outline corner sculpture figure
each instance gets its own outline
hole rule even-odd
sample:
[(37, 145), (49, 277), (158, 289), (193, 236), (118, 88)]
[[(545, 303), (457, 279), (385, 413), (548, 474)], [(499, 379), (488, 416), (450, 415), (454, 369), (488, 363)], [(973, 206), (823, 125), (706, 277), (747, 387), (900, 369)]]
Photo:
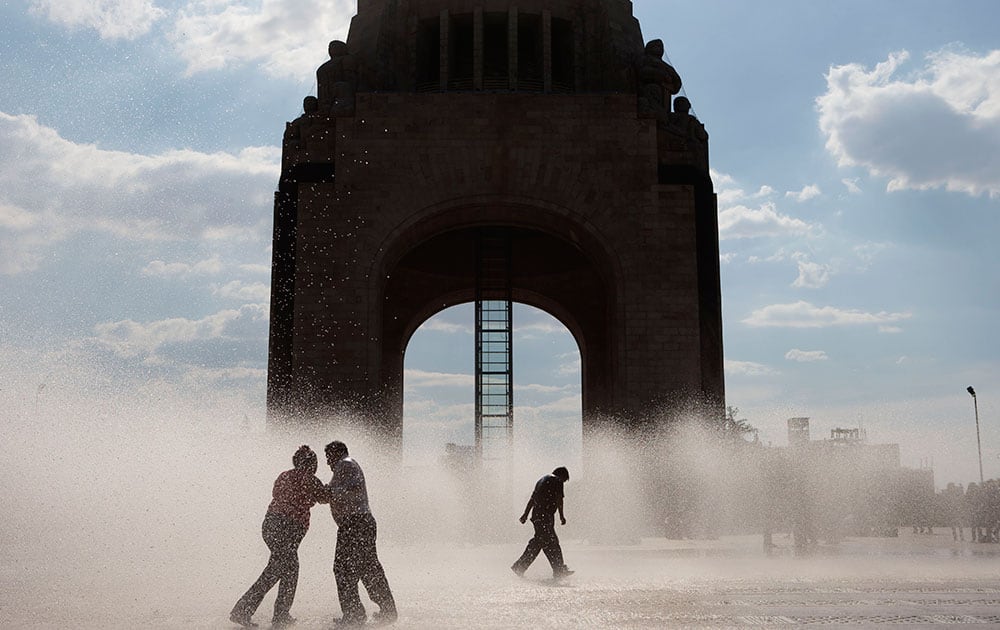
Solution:
[(319, 101), (317, 97), (313, 96), (306, 96), (303, 100), (303, 114), (294, 120), (286, 124), (286, 129), (283, 138), (286, 149), (302, 149), (311, 127), (315, 125), (319, 115)]
[(575, 573), (565, 565), (560, 544), (555, 531), (554, 518), (557, 511), (562, 525), (566, 524), (563, 508), (563, 484), (570, 479), (568, 471), (565, 467), (559, 467), (538, 480), (523, 513), (519, 519), (522, 524), (526, 523), (530, 512), (535, 534), (529, 541), (522, 555), (511, 567), (512, 571), (521, 578), (540, 552), (544, 552), (552, 568), (554, 578), (566, 577)]
[(690, 101), (687, 97), (680, 96), (675, 99), (673, 106), (674, 111), (667, 116), (667, 129), (672, 132), (695, 140), (702, 144), (707, 143), (708, 135), (704, 128), (704, 125), (694, 116), (690, 113), (692, 106)]
[(708, 162), (708, 135), (703, 124), (691, 113), (692, 106), (690, 100), (683, 96), (678, 96), (673, 103), (673, 112), (668, 113), (665, 117), (659, 117), (661, 127), (675, 138), (671, 140), (666, 140), (667, 146), (676, 144), (691, 154), (696, 164), (707, 166)]
[(293, 468), (280, 474), (273, 485), (272, 498), (262, 524), (262, 536), (271, 553), (268, 563), (258, 579), (237, 602), (230, 613), (230, 621), (245, 627), (257, 626), (251, 619), (267, 592), (277, 583), (279, 587), (274, 606), (273, 625), (279, 627), (292, 624), (296, 621), (289, 613), (296, 591), (299, 567), (298, 547), (309, 527), (311, 507), (317, 503), (329, 503), (329, 495), (327, 489), (315, 475), (317, 468), (317, 454), (304, 444), (293, 455)]
[(670, 103), (671, 97), (679, 92), (682, 86), (681, 78), (674, 68), (662, 59), (665, 49), (663, 41), (659, 39), (654, 39), (647, 43), (638, 73), (638, 77), (640, 85), (640, 97), (644, 99), (643, 104), (650, 110), (657, 113), (665, 113), (670, 111)]
[(328, 49), (330, 59), (319, 67), (316, 72), (318, 105), (321, 112), (334, 116), (349, 116), (353, 114), (355, 106), (354, 101), (358, 76), (356, 64), (345, 42), (335, 40), (330, 42)]
[(368, 618), (359, 596), (358, 581), (362, 582), (369, 596), (381, 609), (373, 615), (373, 620), (382, 623), (391, 623), (397, 619), (397, 609), (383, 568), (376, 554), (377, 524), (370, 510), (364, 474), (359, 464), (349, 456), (347, 445), (340, 441), (333, 441), (325, 446), (327, 462), (333, 474), (329, 487), (331, 513), (338, 527), (335, 557), (333, 568), (342, 615), (339, 626), (361, 626)]
[(333, 137), (333, 134), (325, 134), (322, 124), (324, 117), (320, 115), (318, 98), (314, 96), (306, 96), (303, 101), (303, 114), (287, 124), (283, 137), (282, 165), (283, 177), (289, 177), (293, 167), (300, 162), (308, 160), (308, 150), (314, 139), (313, 133), (316, 129), (324, 136)]

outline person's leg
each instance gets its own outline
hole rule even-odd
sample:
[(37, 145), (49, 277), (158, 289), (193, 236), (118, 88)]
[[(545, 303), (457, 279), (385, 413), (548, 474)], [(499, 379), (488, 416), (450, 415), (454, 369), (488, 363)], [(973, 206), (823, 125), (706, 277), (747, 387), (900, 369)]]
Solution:
[(361, 580), (371, 600), (379, 606), (380, 610), (377, 614), (384, 620), (391, 621), (396, 619), (397, 615), (396, 607), (392, 593), (383, 568), (377, 556), (377, 524), (373, 516), (367, 515), (362, 528), (359, 544), (361, 573)]
[(284, 560), (282, 556), (283, 551), (281, 542), (280, 525), (274, 515), (268, 512), (262, 524), (262, 537), (271, 552), (268, 563), (256, 581), (237, 602), (232, 609), (230, 617), (233, 622), (242, 625), (250, 625), (250, 619), (257, 609), (266, 594), (280, 579)]
[(366, 612), (361, 602), (358, 587), (360, 576), (360, 569), (358, 553), (357, 526), (353, 521), (345, 520), (339, 524), (334, 563), (334, 572), (338, 593), (338, 597), (344, 621), (353, 623), (362, 622), (366, 619)]
[(524, 551), (520, 557), (510, 568), (517, 574), (521, 576), (534, 561), (542, 549), (543, 545), (538, 533), (538, 523), (532, 522), (535, 532), (534, 536), (529, 540)]
[(230, 615), (231, 620), (241, 625), (249, 625), (250, 619), (257, 609), (266, 594), (279, 580), (279, 572), (278, 568), (280, 561), (272, 551), (268, 563), (259, 577), (234, 606)]
[(555, 529), (554, 522), (548, 522), (536, 525), (536, 538), (540, 539), (541, 543), (541, 548), (549, 562), (555, 574), (564, 573), (566, 569), (560, 544)]
[(273, 623), (287, 623), (292, 621), (290, 611), (296, 591), (299, 570), (298, 547), (306, 532), (304, 528), (290, 523), (285, 532), (281, 542), (280, 565), (280, 578), (278, 592), (274, 606)]

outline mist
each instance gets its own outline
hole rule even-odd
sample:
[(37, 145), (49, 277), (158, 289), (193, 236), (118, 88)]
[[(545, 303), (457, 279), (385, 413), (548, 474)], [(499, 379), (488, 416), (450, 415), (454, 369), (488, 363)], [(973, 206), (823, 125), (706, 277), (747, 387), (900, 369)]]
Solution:
[[(168, 388), (139, 394), (120, 390), (82, 365), (55, 374), (24, 369), (10, 373), (3, 394), (4, 441), (0, 442), (0, 483), (5, 509), (0, 520), (0, 587), (6, 595), (0, 609), (10, 627), (35, 628), (225, 627), (229, 608), (265, 565), (268, 553), (259, 533), (275, 476), (291, 467), (291, 454), (302, 443), (319, 452), (330, 439), (344, 440), (367, 474), (372, 509), (379, 524), (380, 555), (400, 606), (400, 627), (405, 627), (524, 627), (537, 627), (540, 619), (585, 620), (592, 625), (623, 623), (615, 601), (624, 599), (654, 608), (680, 593), (745, 588), (779, 580), (883, 579), (890, 574), (928, 580), (992, 575), (992, 564), (982, 557), (938, 545), (915, 554), (896, 539), (854, 538), (819, 528), (810, 554), (794, 553), (787, 505), (765, 501), (769, 470), (753, 448), (682, 423), (667, 431), (624, 437), (621, 432), (588, 432), (582, 464), (567, 462), (547, 445), (518, 442), (509, 465), (471, 469), (443, 457), (412, 465), (360, 432), (329, 428), (284, 432), (265, 429), (262, 410), (241, 395), (201, 397)], [(518, 581), (508, 568), (532, 533), (517, 521), (536, 479), (561, 464), (571, 468), (566, 490), (567, 526), (557, 528), (570, 567), (577, 570), (572, 588), (553, 590), (543, 557)], [(325, 506), (316, 506), (299, 554), (302, 565), (294, 612), (303, 627), (328, 627), (339, 614), (331, 568), (337, 531)], [(761, 532), (770, 511), (780, 514), (771, 524), (777, 552), (766, 555)], [(826, 489), (822, 477), (810, 481), (809, 493)], [(863, 494), (840, 479), (838, 487), (856, 497)], [(321, 463), (318, 477), (329, 480), (329, 470)], [(259, 610), (266, 616), (273, 593)], [(818, 514), (824, 503), (813, 496)]]

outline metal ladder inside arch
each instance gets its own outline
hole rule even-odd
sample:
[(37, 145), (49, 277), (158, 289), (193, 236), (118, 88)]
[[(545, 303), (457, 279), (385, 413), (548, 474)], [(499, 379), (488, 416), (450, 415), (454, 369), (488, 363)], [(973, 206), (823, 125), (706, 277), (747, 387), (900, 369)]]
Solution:
[(512, 348), (513, 336), (511, 270), (511, 237), (508, 229), (498, 228), (480, 228), (477, 238), (476, 254), (477, 258), (475, 300), (475, 447), (482, 466), (500, 473), (506, 472), (511, 464), (513, 440), (513, 377)]

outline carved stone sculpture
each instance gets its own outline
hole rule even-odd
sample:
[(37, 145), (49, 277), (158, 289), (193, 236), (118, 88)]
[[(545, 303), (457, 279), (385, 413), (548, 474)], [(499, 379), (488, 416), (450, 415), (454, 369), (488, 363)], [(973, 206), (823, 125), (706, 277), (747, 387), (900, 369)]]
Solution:
[(357, 64), (344, 41), (335, 40), (329, 43), (330, 60), (321, 65), (316, 71), (317, 83), (317, 94), (320, 112), (333, 116), (348, 116), (353, 114), (355, 106), (355, 93), (357, 85)]
[(656, 39), (650, 41), (646, 46), (638, 73), (638, 77), (640, 88), (641, 105), (646, 109), (655, 113), (669, 113), (671, 97), (679, 92), (682, 86), (681, 78), (672, 66), (662, 60), (665, 50), (662, 40)]
[(669, 152), (676, 150), (691, 155), (696, 166), (708, 169), (708, 135), (702, 123), (690, 113), (691, 109), (691, 102), (685, 96), (679, 96), (673, 100), (674, 111), (659, 119), (661, 151), (665, 150)]
[(667, 116), (666, 123), (666, 128), (673, 133), (704, 143), (708, 141), (708, 135), (702, 123), (690, 113), (691, 107), (690, 100), (683, 96), (674, 99), (674, 111)]
[(316, 144), (318, 134), (324, 137), (329, 135), (323, 122), (326, 117), (319, 112), (319, 99), (314, 96), (306, 96), (303, 101), (303, 114), (287, 124), (283, 137), (283, 161), (286, 168), (305, 160), (310, 146)]
[(318, 117), (319, 109), (319, 102), (317, 97), (313, 96), (306, 96), (303, 101), (303, 114), (291, 122), (287, 123), (284, 135), (284, 139), (287, 145), (293, 148), (301, 148), (307, 135), (307, 129), (302, 128), (311, 126)]

